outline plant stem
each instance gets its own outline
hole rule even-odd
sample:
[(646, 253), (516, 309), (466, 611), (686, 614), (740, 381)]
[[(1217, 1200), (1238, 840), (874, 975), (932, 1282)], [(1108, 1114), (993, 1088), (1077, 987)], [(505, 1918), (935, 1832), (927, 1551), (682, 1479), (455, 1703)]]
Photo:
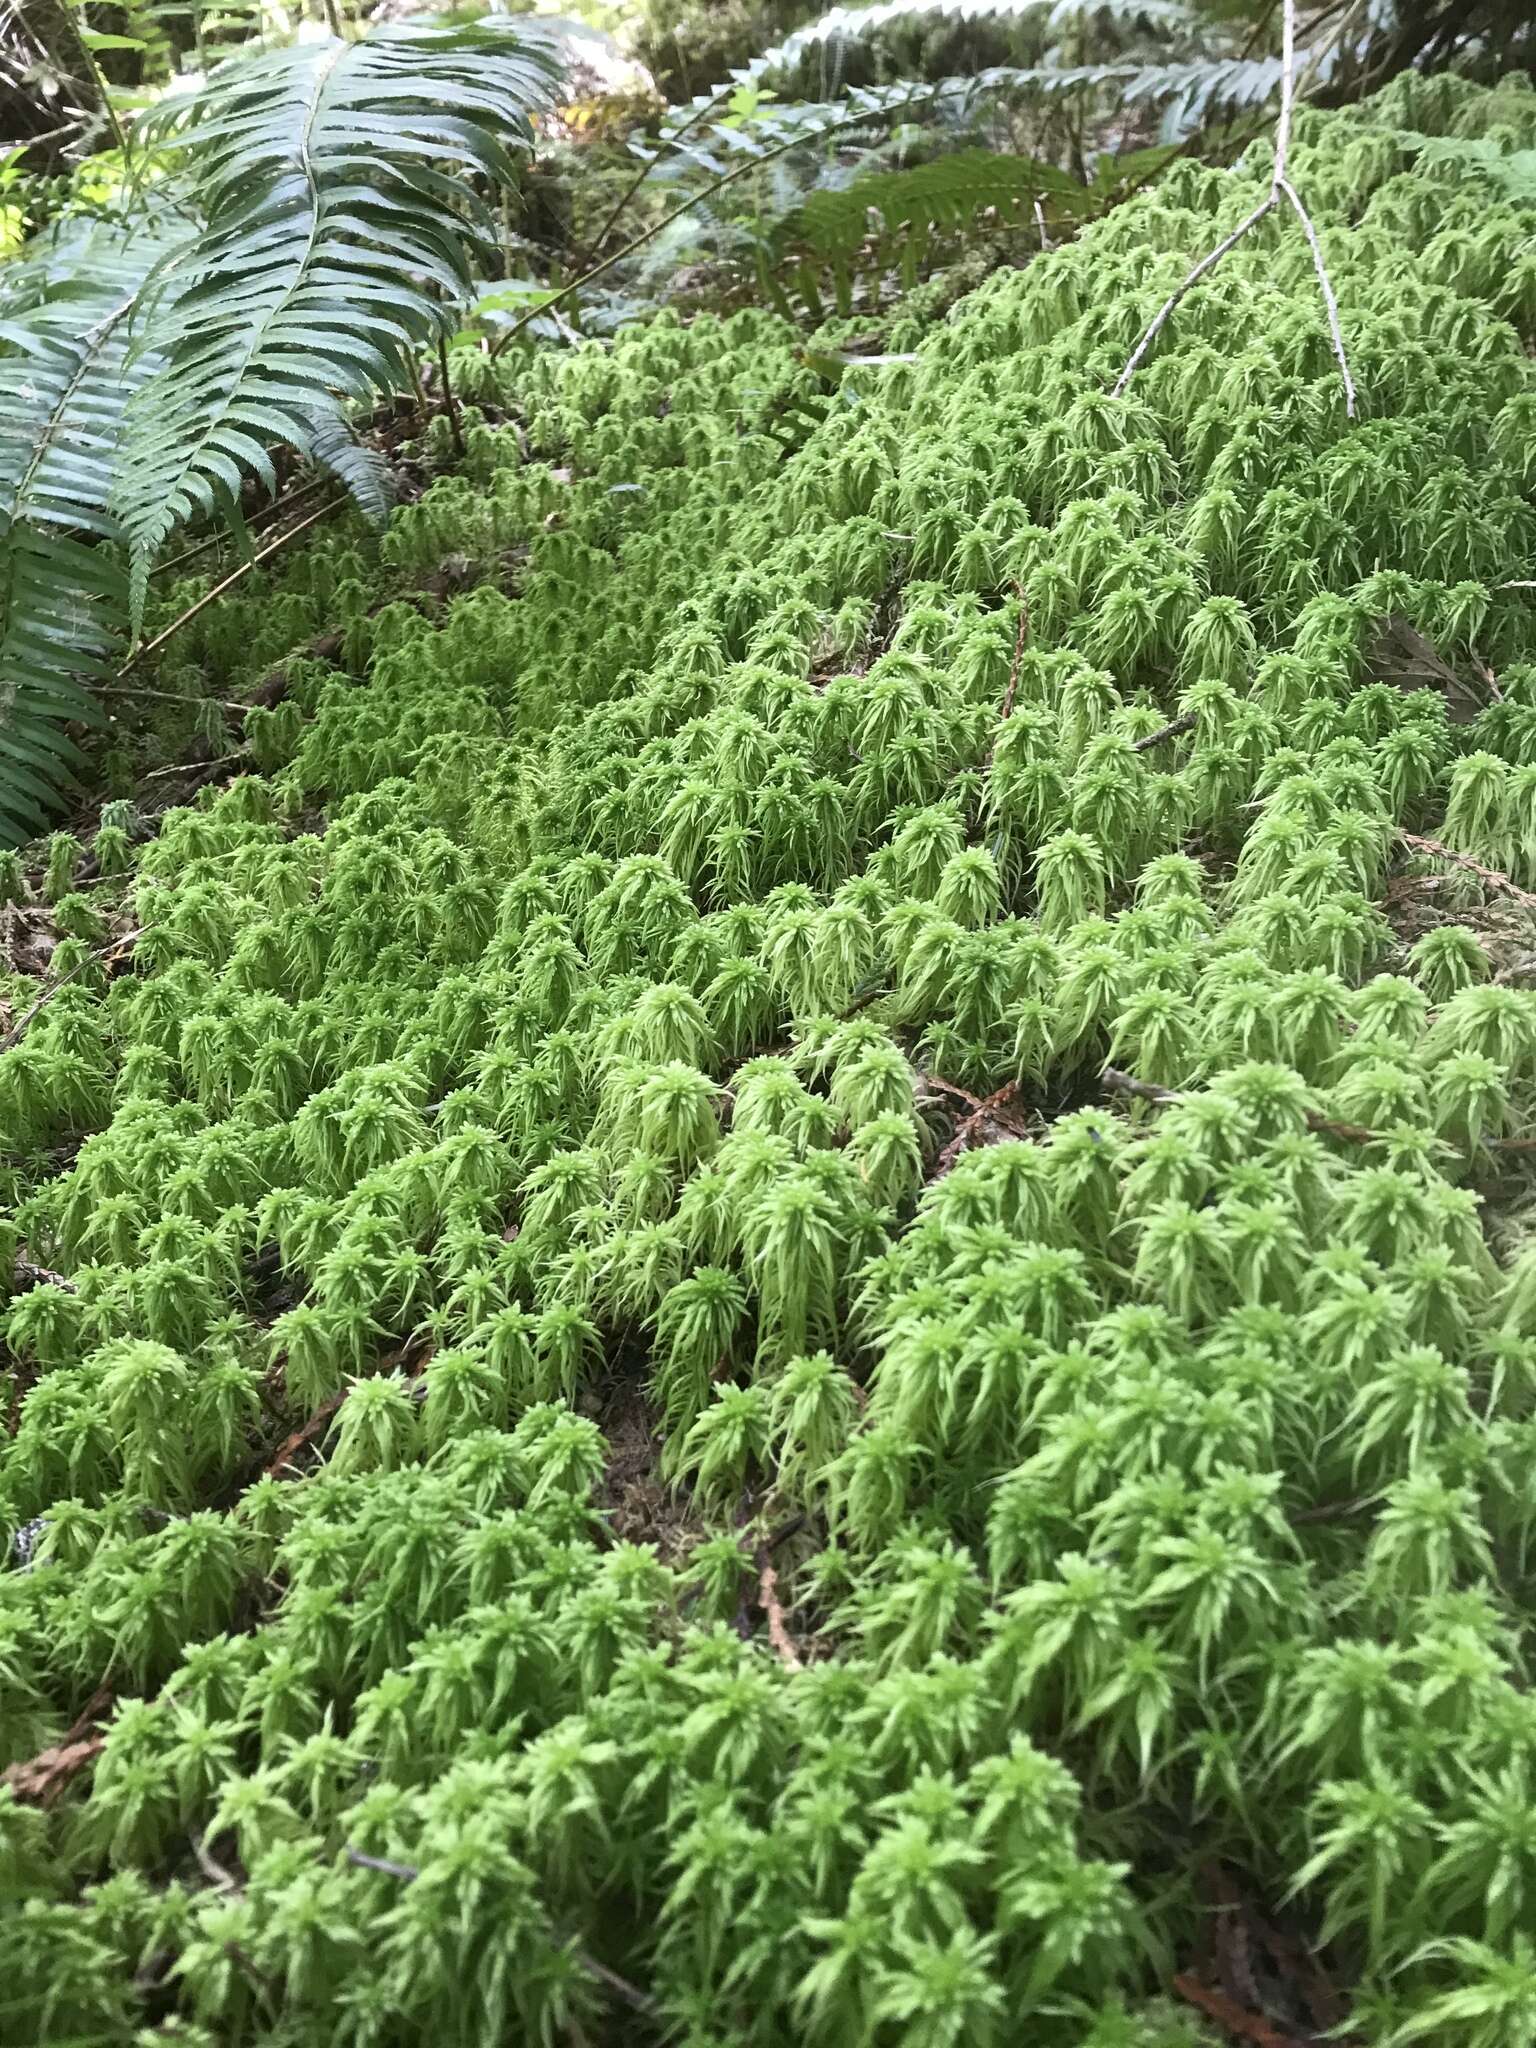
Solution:
[(442, 385), (443, 401), (449, 423), (451, 437), (455, 453), (460, 460), (464, 459), (465, 449), (456, 399), (452, 389), (445, 335), (440, 329), (437, 340), (438, 363)]
[(801, 148), (880, 117), (866, 108), (812, 135), (797, 135), (759, 156), (747, 159), (686, 199), (612, 255), (599, 261), (518, 319), (501, 334), (489, 352), (494, 359), (519, 332), (654, 239), (674, 221), (720, 191), (795, 148)]
[(115, 145), (126, 157), (128, 153), (128, 141), (115, 108), (112, 104), (108, 84), (80, 31), (73, 8), (67, 3), (59, 7), (58, 15), (66, 24), (88, 79), (99, 96), (101, 107), (112, 133)]
[[(593, 237), (585, 255), (596, 255), (614, 226), (661, 159), (659, 147), (657, 153), (646, 161), (639, 173), (621, 195)], [(729, 84), (701, 106), (665, 140), (674, 146), (687, 134), (728, 98), (735, 86)], [(583, 257), (579, 254), (575, 260), (579, 264)]]

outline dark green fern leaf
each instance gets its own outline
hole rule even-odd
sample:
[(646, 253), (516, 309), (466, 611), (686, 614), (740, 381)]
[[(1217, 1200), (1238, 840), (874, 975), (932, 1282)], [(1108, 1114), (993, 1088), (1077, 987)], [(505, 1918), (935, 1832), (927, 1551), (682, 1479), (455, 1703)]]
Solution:
[(341, 409), (318, 409), (312, 422), (308, 449), (314, 461), (334, 477), (350, 493), (366, 517), (377, 526), (386, 522), (395, 499), (389, 467), (375, 449), (358, 440)]
[(531, 146), (530, 114), (547, 101), (561, 68), (559, 39), (546, 27), (492, 20), (457, 29), (384, 28), (362, 42), (306, 44), (222, 66), (199, 93), (165, 106), (144, 125), (150, 142), (179, 147), (206, 213), (206, 227), (176, 276), (173, 299), (156, 304), (153, 323), (165, 363), (132, 411), (117, 505), (132, 547), (135, 614), (155, 554), (177, 523), (224, 510), (251, 475), (271, 484), (270, 443), (283, 441), (314, 454), (318, 398), (361, 399), (408, 382), (412, 359), (444, 324), (444, 309), (471, 294), (471, 254), (491, 235), (491, 213), (457, 170), (506, 186), (516, 177), (513, 154)]
[(142, 223), (131, 233), (97, 224), (50, 235), (9, 271), (0, 305), (0, 840), (13, 843), (37, 828), (78, 757), (62, 726), (96, 715), (83, 681), (100, 672), (124, 622), (124, 580), (115, 555), (95, 544), (116, 536), (109, 501), (125, 406), (156, 367), (153, 354), (131, 352), (131, 319), (144, 278), (170, 246), (163, 231)]

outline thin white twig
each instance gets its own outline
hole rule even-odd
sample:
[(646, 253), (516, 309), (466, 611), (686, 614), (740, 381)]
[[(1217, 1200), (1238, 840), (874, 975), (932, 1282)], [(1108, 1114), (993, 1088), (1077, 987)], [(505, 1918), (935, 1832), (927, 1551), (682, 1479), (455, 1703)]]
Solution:
[(1293, 116), (1295, 92), (1295, 13), (1294, 0), (1282, 0), (1282, 63), (1281, 102), (1276, 131), (1273, 188), (1277, 189), (1286, 172)]
[(1279, 195), (1273, 190), (1226, 238), (1198, 262), (1169, 296), (1144, 332), (1114, 388), (1112, 396), (1121, 396), (1159, 332), (1178, 305), (1200, 279), (1218, 264), (1236, 243), (1276, 206)]
[(1356, 390), (1347, 359), (1336, 297), (1314, 225), (1298, 194), (1287, 178), (1277, 179), (1278, 188), (1289, 201), (1300, 221), (1309, 244), (1320, 290), (1326, 310), (1333, 352), (1338, 363), (1345, 391), (1347, 417), (1354, 418), (1356, 408)]
[(1296, 94), (1295, 63), (1295, 0), (1283, 0), (1283, 28), (1281, 100), (1275, 136), (1273, 172), (1268, 193), (1243, 221), (1192, 268), (1164, 302), (1143, 333), (1113, 389), (1113, 396), (1122, 396), (1160, 331), (1185, 297), (1201, 279), (1214, 269), (1238, 242), (1285, 199), (1295, 211), (1307, 237), (1327, 315), (1332, 345), (1344, 382), (1347, 417), (1355, 417), (1356, 389), (1349, 369), (1335, 295), (1313, 223), (1286, 174)]

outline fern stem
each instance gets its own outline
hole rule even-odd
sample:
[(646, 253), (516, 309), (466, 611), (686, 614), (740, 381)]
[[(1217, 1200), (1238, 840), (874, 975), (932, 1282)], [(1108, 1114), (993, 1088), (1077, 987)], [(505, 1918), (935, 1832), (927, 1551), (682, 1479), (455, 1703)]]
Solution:
[(158, 634), (135, 651), (114, 679), (114, 687), (206, 608), (222, 596), (248, 573), (288, 546), (290, 542), (346, 501), (343, 496), (329, 500), (255, 553), (188, 607)]
[(81, 33), (72, 7), (67, 5), (58, 10), (60, 18), (66, 23), (70, 36), (74, 42), (87, 77), (99, 96), (100, 104), (112, 134), (115, 146), (126, 158), (128, 151), (127, 138), (115, 108), (112, 104), (107, 83)]
[(814, 138), (799, 134), (756, 157), (750, 158), (694, 193), (612, 255), (598, 262), (512, 323), (497, 339), (488, 354), (494, 359), (525, 328), (660, 235), (672, 222), (735, 182), (813, 139), (820, 141), (850, 128), (866, 124), (874, 117), (867, 108), (817, 132)]
[[(583, 259), (597, 253), (621, 216), (661, 159), (660, 149), (646, 161), (638, 174), (621, 195), (584, 251), (579, 253), (576, 259), (579, 266)], [(686, 121), (666, 139), (674, 147), (725, 100), (735, 88), (733, 84), (721, 89), (708, 101), (695, 109)]]

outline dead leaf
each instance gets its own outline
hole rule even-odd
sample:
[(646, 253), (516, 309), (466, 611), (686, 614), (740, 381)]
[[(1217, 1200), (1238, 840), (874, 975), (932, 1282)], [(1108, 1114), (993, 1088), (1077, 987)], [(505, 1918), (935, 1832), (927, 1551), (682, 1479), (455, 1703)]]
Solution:
[(105, 1738), (103, 1734), (84, 1732), (103, 1716), (113, 1699), (108, 1687), (99, 1687), (61, 1741), (23, 1762), (13, 1763), (0, 1772), (0, 1784), (10, 1787), (19, 1801), (47, 1807), (70, 1782), (104, 1748)]

